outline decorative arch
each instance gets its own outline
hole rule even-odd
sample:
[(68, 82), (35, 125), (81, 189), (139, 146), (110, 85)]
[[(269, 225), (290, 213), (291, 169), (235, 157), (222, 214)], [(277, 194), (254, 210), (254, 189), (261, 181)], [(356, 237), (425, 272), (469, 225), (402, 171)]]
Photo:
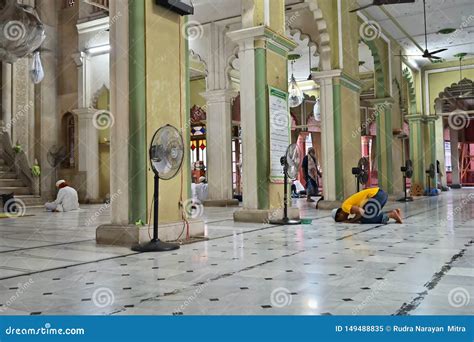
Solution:
[(239, 46), (236, 46), (233, 50), (231, 55), (227, 58), (226, 63), (225, 74), (227, 78), (226, 86), (227, 88), (231, 88), (232, 81), (236, 81), (239, 77), (238, 73), (239, 69), (238, 69), (237, 65), (239, 57)]
[(61, 119), (61, 126), (63, 135), (62, 140), (65, 147), (67, 159), (66, 157), (62, 163), (61, 162), (61, 167), (67, 169), (74, 169), (76, 166), (76, 156), (78, 133), (78, 120), (77, 116), (71, 112), (66, 112)]
[(108, 93), (108, 99), (109, 99), (108, 103), (110, 103), (110, 92), (108, 87), (104, 84), (103, 84), (101, 88), (100, 88), (95, 92), (93, 97), (92, 100), (92, 107), (96, 109), (98, 109), (100, 96), (101, 97), (104, 93), (104, 92)]
[(207, 77), (208, 73), (208, 67), (206, 61), (197, 53), (194, 50), (190, 49), (189, 50), (189, 54), (190, 64), (196, 64), (198, 68), (194, 68), (198, 71), (202, 71), (203, 72), (205, 77)]
[[(304, 3), (308, 4), (309, 11), (310, 11), (315, 23), (317, 34), (311, 35), (310, 41), (314, 42), (318, 48), (318, 53), (320, 57), (320, 61), (319, 68), (324, 71), (332, 69), (331, 61), (331, 57), (330, 36), (328, 30), (328, 26), (322, 11), (319, 7), (318, 0), (304, 0)], [(290, 20), (289, 19), (290, 24), (289, 25), (290, 30), (298, 29), (298, 25)]]
[(402, 76), (403, 78), (406, 82), (408, 89), (408, 99), (410, 106), (410, 110), (409, 114), (415, 114), (416, 112), (416, 96), (414, 82), (413, 77), (409, 69), (407, 67), (402, 70)]
[(362, 42), (368, 46), (372, 54), (374, 60), (375, 92), (376, 98), (381, 98), (385, 97), (386, 93), (385, 84), (385, 76), (381, 59), (379, 53), (378, 48), (373, 40), (368, 40), (362, 39)]

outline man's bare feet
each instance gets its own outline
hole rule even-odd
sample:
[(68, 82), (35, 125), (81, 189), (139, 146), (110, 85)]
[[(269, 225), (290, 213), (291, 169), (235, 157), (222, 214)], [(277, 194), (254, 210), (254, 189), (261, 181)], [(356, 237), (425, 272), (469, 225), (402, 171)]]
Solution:
[(399, 224), (403, 223), (399, 211), (395, 210), (393, 210), (389, 212), (388, 213), (389, 218), (393, 219)]

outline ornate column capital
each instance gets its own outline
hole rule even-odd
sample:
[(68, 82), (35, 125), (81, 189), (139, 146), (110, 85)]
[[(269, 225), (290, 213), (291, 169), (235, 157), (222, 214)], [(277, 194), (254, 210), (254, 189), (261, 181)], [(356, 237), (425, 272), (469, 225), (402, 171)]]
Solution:
[(225, 102), (229, 102), (238, 95), (238, 92), (230, 89), (222, 89), (218, 90), (210, 90), (199, 94), (204, 97), (208, 103)]

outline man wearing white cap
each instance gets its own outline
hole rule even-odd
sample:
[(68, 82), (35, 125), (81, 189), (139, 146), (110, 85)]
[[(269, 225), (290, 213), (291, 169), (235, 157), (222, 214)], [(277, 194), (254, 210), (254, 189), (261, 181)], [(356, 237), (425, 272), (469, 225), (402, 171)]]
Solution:
[(53, 202), (49, 202), (45, 204), (46, 211), (59, 212), (66, 212), (79, 209), (78, 195), (76, 190), (68, 185), (65, 180), (60, 180), (56, 182), (56, 187), (59, 189), (56, 200)]

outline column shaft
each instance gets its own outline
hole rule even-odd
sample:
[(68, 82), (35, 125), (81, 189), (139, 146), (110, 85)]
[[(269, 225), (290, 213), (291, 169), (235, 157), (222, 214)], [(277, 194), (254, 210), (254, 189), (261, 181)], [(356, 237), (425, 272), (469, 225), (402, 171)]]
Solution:
[(461, 185), (460, 175), (459, 158), (459, 147), (458, 149), (459, 141), (459, 131), (452, 128), (450, 128), (450, 138), (451, 160), (452, 169), (451, 173), (452, 181), (451, 188), (459, 188)]

